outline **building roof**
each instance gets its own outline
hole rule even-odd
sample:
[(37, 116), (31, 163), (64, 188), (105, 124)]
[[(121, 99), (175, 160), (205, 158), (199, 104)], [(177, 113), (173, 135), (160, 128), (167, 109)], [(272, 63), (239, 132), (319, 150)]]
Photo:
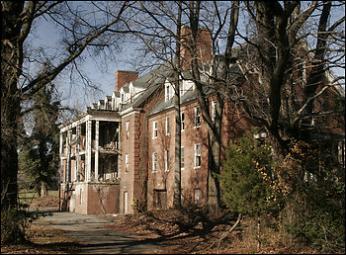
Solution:
[(134, 86), (144, 88), (144, 89), (133, 101), (133, 102), (123, 105), (122, 110), (123, 110), (127, 109), (131, 107), (136, 108), (140, 107), (160, 86), (160, 85), (164, 84), (165, 80), (169, 77), (171, 72), (167, 67), (166, 65), (160, 65), (159, 67), (150, 72), (136, 80), (133, 83)]
[[(174, 107), (174, 97), (168, 101), (164, 101), (160, 102), (153, 108), (149, 114), (149, 115), (153, 115), (158, 113), (169, 109)], [(196, 89), (194, 90), (191, 89), (182, 95), (180, 99), (182, 105), (183, 104), (184, 104), (194, 100), (198, 98), (198, 92)], [(233, 75), (238, 77), (242, 76), (241, 72), (238, 66), (239, 65), (232, 65), (231, 70), (230, 70)], [(209, 95), (215, 92), (215, 89), (207, 85), (203, 86), (204, 94)], [(192, 79), (192, 77), (191, 72), (184, 72), (184, 78), (187, 79)]]

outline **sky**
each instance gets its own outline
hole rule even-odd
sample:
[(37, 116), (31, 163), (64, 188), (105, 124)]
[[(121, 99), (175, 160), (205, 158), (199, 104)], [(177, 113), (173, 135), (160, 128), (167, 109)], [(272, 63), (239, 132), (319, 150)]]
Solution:
[[(137, 60), (137, 54), (135, 50), (135, 45), (130, 43), (132, 41), (124, 41), (121, 46), (120, 50), (114, 54), (116, 58), (108, 58), (107, 56), (101, 55), (98, 57), (91, 57), (86, 54), (83, 57), (83, 61), (79, 67), (81, 71), (87, 75), (90, 79), (100, 90), (95, 92), (85, 88), (80, 80), (75, 80), (71, 85), (70, 73), (68, 70), (63, 72), (56, 78), (55, 83), (61, 96), (62, 104), (77, 108), (83, 110), (92, 103), (104, 98), (107, 95), (111, 95), (115, 85), (115, 72), (120, 69), (123, 70), (133, 70), (141, 64)], [(36, 48), (41, 47), (47, 52), (55, 52), (58, 47), (59, 49), (59, 42), (61, 35), (53, 23), (46, 20), (41, 20), (37, 25), (30, 35), (29, 42)], [(344, 15), (344, 9), (336, 15)], [(32, 65), (28, 68), (34, 70), (36, 66)], [(345, 69), (336, 72), (343, 72), (344, 76)], [(337, 18), (336, 16), (332, 16), (332, 20)]]

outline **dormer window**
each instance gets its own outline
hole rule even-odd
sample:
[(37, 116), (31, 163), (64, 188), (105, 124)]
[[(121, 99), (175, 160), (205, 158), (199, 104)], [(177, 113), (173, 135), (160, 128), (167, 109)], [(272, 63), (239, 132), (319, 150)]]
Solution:
[(170, 84), (166, 83), (165, 86), (165, 102), (169, 101), (171, 98), (171, 93)]

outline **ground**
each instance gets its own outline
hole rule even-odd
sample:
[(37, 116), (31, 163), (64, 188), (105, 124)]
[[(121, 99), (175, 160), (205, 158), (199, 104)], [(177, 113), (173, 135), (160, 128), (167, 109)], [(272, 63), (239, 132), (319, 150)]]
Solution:
[(282, 254), (291, 253), (318, 253), (318, 251), (309, 247), (273, 247), (267, 246), (257, 250), (255, 245), (239, 239), (239, 232), (235, 231), (223, 242), (218, 242), (220, 237), (229, 226), (222, 224), (207, 231), (202, 231), (200, 227), (183, 231), (175, 225), (170, 223), (171, 212), (157, 212), (148, 214), (130, 215), (102, 215), (98, 216), (90, 215), (82, 215), (64, 212), (57, 212), (56, 200), (53, 195), (51, 198), (34, 199), (29, 207), (32, 220), (28, 224), (26, 235), (30, 243), (14, 246), (1, 246), (1, 253), (20, 254), (115, 254), (123, 253), (142, 254), (179, 254), (186, 253), (233, 254), (266, 253)]

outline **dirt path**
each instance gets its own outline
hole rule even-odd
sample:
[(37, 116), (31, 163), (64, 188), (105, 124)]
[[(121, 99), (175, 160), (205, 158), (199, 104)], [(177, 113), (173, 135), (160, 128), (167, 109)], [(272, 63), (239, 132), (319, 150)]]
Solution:
[(105, 227), (106, 225), (113, 224), (116, 222), (115, 218), (110, 216), (102, 216), (84, 215), (62, 212), (56, 212), (43, 216), (42, 216), (32, 222), (32, 227), (38, 229), (53, 229), (45, 239), (39, 238), (33, 239), (34, 242), (39, 244), (56, 243), (63, 237), (73, 242), (79, 243), (80, 251), (78, 254), (118, 254), (122, 253), (139, 254), (147, 254), (158, 253), (160, 249), (157, 244), (142, 241), (140, 236), (117, 232)]

